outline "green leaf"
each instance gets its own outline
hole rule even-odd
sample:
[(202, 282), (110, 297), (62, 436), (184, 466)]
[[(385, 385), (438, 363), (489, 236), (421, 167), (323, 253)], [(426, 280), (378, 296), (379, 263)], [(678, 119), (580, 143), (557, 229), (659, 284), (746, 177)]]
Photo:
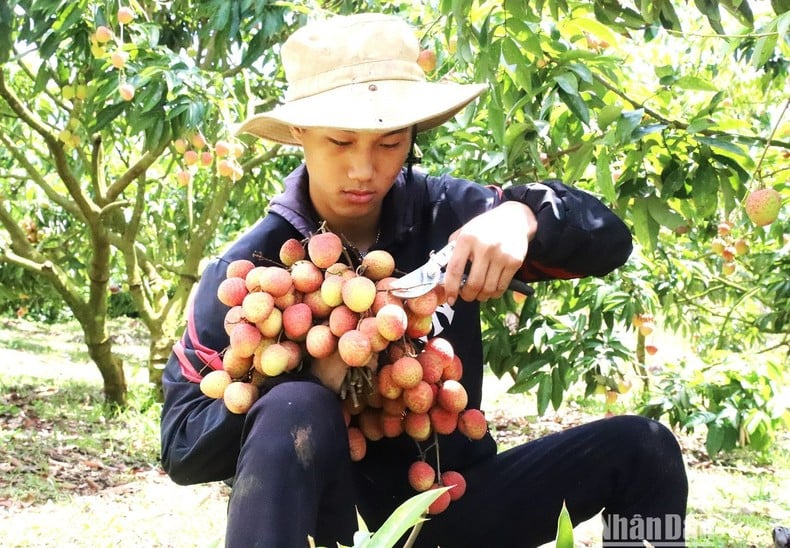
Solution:
[(636, 110), (623, 112), (617, 121), (615, 136), (617, 143), (624, 144), (630, 143), (632, 139), (631, 137), (633, 132), (640, 124), (644, 113), (643, 109), (638, 109)]
[(693, 76), (683, 76), (674, 81), (673, 85), (685, 89), (699, 91), (704, 91), (715, 92), (719, 91), (719, 88), (715, 86), (710, 82), (702, 78)]
[(725, 34), (725, 31), (721, 24), (721, 17), (717, 0), (694, 0), (697, 7), (707, 18), (709, 23), (715, 32), (721, 34)]
[(658, 224), (652, 218), (649, 214), (647, 206), (647, 200), (636, 196), (631, 214), (634, 229), (634, 233), (637, 239), (644, 247), (647, 252), (651, 253), (656, 249), (657, 243)]
[(564, 391), (563, 384), (560, 373), (559, 367), (554, 367), (552, 370), (552, 381), (551, 402), (554, 409), (557, 410), (561, 406)]
[(12, 32), (12, 25), (13, 17), (12, 12), (7, 1), (0, 2), (0, 63), (6, 63), (10, 57), (13, 45)]
[(559, 86), (562, 90), (571, 95), (578, 95), (578, 81), (575, 75), (569, 72), (554, 75), (553, 79)]
[(570, 515), (567, 509), (565, 501), (563, 501), (561, 512), (558, 517), (556, 542), (555, 543), (555, 548), (574, 548), (575, 544), (574, 543), (573, 526)]
[(510, 37), (506, 37), (501, 40), (503, 58), (508, 65), (518, 66), (524, 62), (524, 57), (517, 43)]
[(597, 38), (612, 45), (619, 41), (616, 33), (612, 31), (610, 27), (602, 23), (595, 19), (589, 18), (577, 18), (572, 21), (576, 27), (593, 35)]
[(619, 118), (622, 111), (622, 105), (608, 105), (599, 110), (597, 118), (599, 128), (604, 130), (612, 123)]
[(744, 150), (732, 142), (710, 137), (700, 136), (696, 136), (696, 140), (713, 148), (718, 148), (746, 158), (750, 157), (749, 156), (748, 152)]
[(681, 215), (671, 208), (667, 202), (656, 196), (651, 196), (647, 198), (647, 206), (650, 216), (661, 225), (672, 230), (685, 224), (685, 220)]
[(377, 532), (372, 536), (368, 545), (369, 548), (386, 548), (395, 546), (399, 539), (412, 527), (424, 519), (423, 515), (431, 504), (450, 487), (442, 487), (421, 493), (410, 498), (400, 505), (389, 517)]
[(111, 104), (104, 108), (96, 115), (93, 126), (91, 128), (91, 133), (96, 132), (101, 130), (105, 127), (123, 112), (127, 108), (127, 103), (123, 102), (120, 102)]
[(591, 142), (586, 142), (576, 151), (569, 155), (565, 169), (565, 177), (570, 181), (576, 181), (582, 178), (590, 163), (594, 152), (594, 144)]
[(687, 131), (690, 133), (695, 133), (703, 131), (711, 127), (716, 125), (716, 122), (708, 118), (698, 118), (691, 121), (687, 127)]
[(558, 92), (559, 96), (573, 114), (576, 117), (589, 126), (590, 117), (589, 110), (585, 102), (578, 94), (579, 93), (573, 94), (568, 93), (563, 89), (559, 87)]
[(768, 34), (760, 37), (755, 44), (752, 56), (752, 63), (755, 68), (760, 68), (766, 63), (773, 53), (777, 42), (778, 36), (775, 32), (775, 25), (768, 25), (765, 30)]
[(596, 159), (596, 182), (599, 189), (609, 203), (615, 203), (617, 198), (616, 192), (610, 166), (611, 161), (607, 147), (601, 147), (600, 151)]
[(552, 379), (551, 375), (545, 374), (541, 378), (538, 386), (537, 397), (537, 411), (540, 416), (544, 415), (548, 407), (551, 398), (552, 388)]

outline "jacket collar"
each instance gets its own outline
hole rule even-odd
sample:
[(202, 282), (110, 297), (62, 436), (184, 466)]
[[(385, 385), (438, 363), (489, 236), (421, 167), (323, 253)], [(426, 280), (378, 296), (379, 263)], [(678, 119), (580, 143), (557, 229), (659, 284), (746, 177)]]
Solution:
[[(415, 170), (411, 180), (407, 180), (406, 173), (403, 169), (398, 175), (393, 186), (385, 197), (382, 208), (381, 231), (378, 247), (385, 247), (394, 241), (400, 241), (409, 233), (418, 229), (421, 205), (425, 200), (425, 176)], [(309, 180), (306, 166), (302, 163), (284, 179), (285, 191), (271, 200), (269, 210), (284, 218), (306, 238), (317, 231), (320, 220), (311, 203), (308, 190)]]

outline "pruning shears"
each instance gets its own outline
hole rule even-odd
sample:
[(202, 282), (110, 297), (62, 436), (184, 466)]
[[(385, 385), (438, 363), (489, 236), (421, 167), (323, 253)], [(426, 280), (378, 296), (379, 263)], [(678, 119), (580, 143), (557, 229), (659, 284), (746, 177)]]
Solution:
[[(399, 298), (409, 299), (418, 297), (427, 293), (438, 285), (443, 284), (445, 275), (445, 269), (455, 247), (455, 241), (449, 243), (439, 250), (431, 253), (427, 262), (418, 268), (396, 280), (390, 284), (390, 293)], [(509, 290), (516, 291), (528, 296), (534, 294), (534, 288), (522, 281), (513, 278), (508, 286)], [(461, 278), (461, 286), (466, 282), (466, 274)]]

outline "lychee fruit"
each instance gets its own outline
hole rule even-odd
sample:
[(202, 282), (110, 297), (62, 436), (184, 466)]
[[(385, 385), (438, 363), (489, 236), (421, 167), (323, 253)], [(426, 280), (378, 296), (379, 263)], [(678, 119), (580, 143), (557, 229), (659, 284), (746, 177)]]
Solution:
[(288, 338), (294, 341), (303, 341), (312, 325), (313, 320), (312, 313), (308, 305), (304, 303), (296, 303), (283, 310), (282, 318), (283, 330)]
[(363, 276), (358, 276), (346, 280), (341, 289), (341, 293), (344, 304), (353, 311), (360, 313), (368, 310), (372, 305), (376, 295), (375, 283), (371, 280)]
[[(451, 497), (448, 490), (443, 492), (428, 508), (427, 513), (431, 515), (439, 514), (443, 512), (448, 508), (451, 501)], [(439, 488), (439, 484), (435, 484), (432, 488)]]
[(212, 370), (201, 379), (200, 384), (200, 389), (203, 394), (210, 398), (218, 399), (222, 397), (226, 387), (232, 382), (232, 378), (228, 372), (224, 370)]
[(268, 292), (253, 292), (246, 295), (241, 304), (244, 316), (249, 322), (256, 323), (263, 321), (270, 315), (274, 307), (274, 299)]
[(338, 261), (343, 251), (342, 241), (338, 235), (331, 232), (325, 232), (311, 236), (307, 243), (307, 252), (310, 259), (316, 266), (323, 269), (327, 268)]
[(424, 381), (419, 381), (413, 388), (404, 389), (402, 397), (407, 407), (415, 413), (427, 413), (433, 405), (434, 399), (434, 392), (432, 387)]
[(744, 208), (747, 215), (752, 222), (758, 226), (766, 226), (772, 223), (778, 216), (781, 206), (781, 196), (775, 189), (768, 188), (752, 191), (747, 197), (744, 204)]
[(238, 414), (242, 414), (247, 413), (259, 396), (259, 390), (256, 385), (246, 382), (234, 381), (227, 386), (223, 394), (223, 398), (225, 406), (231, 413)]
[(256, 326), (245, 322), (241, 322), (234, 326), (231, 331), (229, 337), (231, 346), (237, 351), (240, 356), (252, 356), (263, 335)]
[(433, 467), (428, 463), (424, 461), (416, 461), (410, 465), (408, 472), (408, 482), (413, 489), (419, 492), (425, 491), (431, 488), (436, 482), (436, 473)]
[(459, 415), (458, 424), (458, 430), (467, 437), (472, 440), (478, 440), (484, 437), (488, 428), (485, 416), (479, 409), (466, 409)]
[(452, 501), (458, 500), (465, 493), (467, 485), (466, 481), (463, 475), (456, 471), (444, 471), (441, 476), (441, 484), (446, 487), (450, 488), (448, 492)]
[(342, 334), (338, 340), (338, 352), (342, 360), (351, 367), (361, 367), (366, 365), (370, 360), (372, 356), (372, 351), (370, 341), (366, 335), (357, 329), (352, 329)]
[(430, 437), (431, 431), (430, 416), (426, 413), (408, 412), (403, 419), (403, 428), (406, 434), (416, 441), (425, 441)]
[(423, 371), (422, 366), (418, 360), (409, 356), (404, 356), (392, 363), (392, 371), (391, 376), (394, 383), (402, 388), (407, 389), (417, 386), (423, 378)]
[(439, 405), (449, 411), (458, 413), (465, 409), (468, 402), (468, 396), (465, 388), (460, 382), (453, 380), (448, 380), (443, 382), (438, 391), (437, 398)]
[(361, 263), (359, 271), (362, 275), (374, 281), (377, 281), (392, 275), (395, 268), (395, 262), (393, 256), (388, 252), (384, 250), (372, 250), (366, 254)]
[(389, 341), (394, 341), (399, 339), (404, 336), (408, 322), (406, 313), (402, 306), (395, 304), (385, 304), (376, 312), (375, 317), (378, 330), (381, 335)]
[(306, 253), (304, 247), (300, 241), (294, 238), (292, 238), (285, 241), (282, 245), (279, 251), (279, 259), (286, 267), (290, 267), (298, 261), (302, 260), (306, 257)]
[(305, 344), (308, 354), (316, 358), (325, 358), (334, 353), (337, 348), (337, 337), (333, 335), (328, 325), (319, 324), (310, 328), (306, 336)]
[(226, 270), (226, 277), (229, 278), (235, 277), (245, 279), (247, 275), (255, 266), (252, 261), (245, 259), (236, 259), (229, 263)]

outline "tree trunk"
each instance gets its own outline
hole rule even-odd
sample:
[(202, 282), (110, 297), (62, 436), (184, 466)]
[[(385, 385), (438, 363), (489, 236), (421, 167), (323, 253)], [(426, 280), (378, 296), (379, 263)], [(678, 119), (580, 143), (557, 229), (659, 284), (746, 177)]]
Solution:
[(161, 331), (151, 332), (149, 351), (148, 368), (149, 381), (156, 397), (157, 401), (163, 401), (162, 378), (163, 371), (170, 356), (175, 339)]
[(102, 342), (93, 344), (88, 343), (89, 356), (98, 367), (103, 378), (105, 401), (111, 407), (120, 409), (126, 407), (128, 403), (128, 392), (122, 360), (112, 352), (112, 342), (108, 336)]

